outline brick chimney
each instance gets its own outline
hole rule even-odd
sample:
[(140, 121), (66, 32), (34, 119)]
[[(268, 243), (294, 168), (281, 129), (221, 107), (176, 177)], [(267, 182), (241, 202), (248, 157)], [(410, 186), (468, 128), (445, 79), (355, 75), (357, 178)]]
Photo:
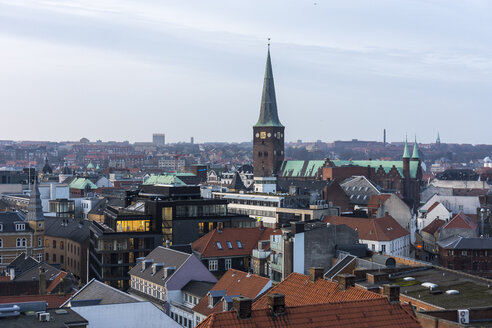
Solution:
[(268, 305), (273, 315), (280, 315), (285, 313), (285, 294), (273, 293), (272, 294), (268, 294)]
[(41, 295), (46, 294), (46, 273), (44, 268), (40, 267), (39, 270), (39, 294)]
[(240, 320), (241, 319), (247, 319), (251, 317), (252, 309), (252, 299), (246, 297), (241, 296), (237, 297), (233, 297), (233, 308), (236, 312)]
[(400, 294), (400, 286), (398, 285), (394, 285), (386, 284), (382, 286), (383, 290), (383, 295), (388, 298), (389, 302), (392, 303), (398, 303), (401, 301), (399, 300)]
[(339, 290), (346, 290), (350, 287), (356, 286), (355, 285), (355, 275), (349, 274), (340, 274), (336, 276), (336, 278), (338, 282), (338, 286)]
[(310, 267), (309, 272), (310, 281), (313, 282), (317, 281), (319, 279), (323, 279), (324, 275), (324, 268), (322, 267)]
[(218, 222), (217, 225), (217, 231), (218, 233), (222, 233), (223, 229), (223, 222)]

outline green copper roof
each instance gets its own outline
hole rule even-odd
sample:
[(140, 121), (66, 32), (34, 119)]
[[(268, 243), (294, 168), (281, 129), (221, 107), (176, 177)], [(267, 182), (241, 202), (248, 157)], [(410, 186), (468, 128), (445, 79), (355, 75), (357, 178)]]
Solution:
[(262, 96), (261, 106), (260, 111), (260, 115), (258, 121), (255, 125), (257, 127), (283, 127), (279, 120), (278, 116), (276, 100), (274, 82), (269, 48), (268, 50), (267, 59), (263, 89)]
[(94, 166), (91, 161), (87, 166), (87, 169), (94, 169)]
[(414, 145), (412, 157), (412, 159), (419, 159), (419, 155), (417, 142), (415, 139)]
[(436, 143), (440, 143), (440, 136), (438, 131), (437, 140), (436, 138)]
[(90, 189), (96, 189), (98, 188), (93, 182), (88, 179), (84, 178), (76, 178), (69, 184), (69, 188), (83, 190), (81, 189), (85, 189), (88, 184), (90, 187)]
[(185, 186), (187, 185), (183, 181), (176, 175), (178, 174), (163, 174), (165, 175), (151, 176), (145, 180), (144, 185), (158, 185), (156, 184), (164, 185)]
[(410, 158), (408, 147), (408, 143), (406, 139), (404, 147), (404, 152), (402, 158)]
[[(308, 161), (298, 160), (290, 160), (288, 161), (284, 161), (280, 169), (279, 176), (286, 178), (292, 177), (313, 178), (315, 177), (319, 169), (322, 168), (325, 162), (324, 160), (312, 160)], [(403, 161), (389, 161), (367, 160), (332, 160), (332, 162), (335, 167), (348, 166), (356, 166), (369, 167), (373, 168), (377, 171), (381, 167), (385, 173), (389, 173), (394, 166), (398, 173), (403, 177)], [(419, 161), (410, 161), (410, 178), (416, 178), (419, 165)]]

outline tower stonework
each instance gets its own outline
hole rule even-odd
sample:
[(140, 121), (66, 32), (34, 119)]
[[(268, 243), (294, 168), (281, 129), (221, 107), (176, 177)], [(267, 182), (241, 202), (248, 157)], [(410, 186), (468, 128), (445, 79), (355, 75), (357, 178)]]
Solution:
[(267, 59), (260, 112), (259, 120), (253, 127), (253, 164), (255, 177), (267, 177), (276, 176), (281, 166), (284, 159), (284, 131), (285, 127), (280, 123), (278, 116), (275, 92), (273, 75), (270, 54), (270, 50), (268, 49)]

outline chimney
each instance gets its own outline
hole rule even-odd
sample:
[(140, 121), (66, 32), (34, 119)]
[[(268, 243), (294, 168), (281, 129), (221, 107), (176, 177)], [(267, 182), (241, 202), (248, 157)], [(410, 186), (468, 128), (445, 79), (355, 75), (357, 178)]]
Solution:
[(240, 320), (241, 319), (247, 319), (251, 317), (252, 311), (252, 299), (246, 297), (241, 296), (237, 297), (233, 297), (233, 308), (236, 312)]
[(400, 286), (398, 285), (394, 285), (386, 284), (382, 286), (383, 288), (383, 295), (388, 298), (389, 302), (392, 303), (398, 303), (401, 301), (399, 300), (400, 294)]
[(268, 305), (273, 315), (280, 315), (285, 313), (285, 294), (273, 293), (272, 294), (268, 294)]
[(223, 222), (218, 222), (217, 225), (217, 229), (218, 233), (222, 233), (223, 227)]
[(39, 294), (41, 295), (46, 294), (46, 273), (44, 268), (40, 267), (39, 270)]
[(346, 290), (350, 287), (356, 286), (355, 285), (355, 276), (351, 274), (340, 274), (336, 276), (336, 278), (338, 281), (338, 286), (339, 290)]
[(264, 226), (263, 221), (259, 220), (261, 221), (258, 221), (258, 226), (260, 230), (264, 230)]
[(324, 268), (322, 267), (310, 267), (309, 272), (310, 281), (313, 282), (313, 283), (319, 279), (323, 279), (324, 275)]
[(14, 280), (15, 278), (15, 268), (10, 268), (9, 272), (10, 280)]

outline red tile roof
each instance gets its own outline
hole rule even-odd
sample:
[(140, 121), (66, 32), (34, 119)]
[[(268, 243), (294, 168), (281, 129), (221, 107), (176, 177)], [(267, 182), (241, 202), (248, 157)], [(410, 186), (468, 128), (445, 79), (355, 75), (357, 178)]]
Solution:
[[(271, 228), (225, 228), (220, 232), (216, 229), (214, 229), (196, 241), (192, 243), (192, 247), (193, 251), (200, 253), (202, 258), (230, 256), (247, 256), (251, 255), (253, 249), (257, 248), (258, 241), (269, 240), (271, 234), (281, 234), (281, 230), (275, 230)], [(240, 242), (242, 248), (238, 248), (238, 242)]]
[(58, 285), (68, 274), (67, 272), (63, 271), (61, 271), (53, 280), (46, 290), (47, 293), (51, 293)]
[[(216, 284), (211, 290), (212, 291), (224, 290), (227, 296), (240, 295), (254, 299), (267, 285), (271, 281), (267, 278), (253, 274), (249, 274), (245, 272), (233, 269), (229, 269)], [(208, 308), (209, 296), (205, 296), (192, 310), (205, 315), (215, 312), (221, 312), (223, 306), (222, 302), (218, 302), (214, 308)]]
[(436, 201), (437, 202), (435, 202), (428, 208), (427, 213), (429, 213), (440, 204), (440, 203)]
[(48, 309), (60, 307), (63, 303), (69, 299), (73, 294), (55, 294), (51, 295), (32, 295), (10, 296), (0, 296), (0, 304), (9, 303), (33, 302), (38, 301), (43, 301), (47, 302), (47, 307)]
[(466, 229), (477, 230), (477, 224), (469, 217), (462, 212), (460, 212), (454, 216), (452, 220), (451, 220), (445, 225), (444, 225), (442, 229), (461, 228)]
[(428, 225), (422, 229), (422, 232), (426, 232), (430, 234), (433, 234), (447, 222), (445, 220), (437, 219), (435, 219)]
[(410, 234), (404, 229), (394, 218), (388, 215), (380, 218), (362, 218), (350, 217), (332, 216), (324, 219), (323, 221), (329, 223), (338, 225), (340, 224), (344, 224), (357, 231), (360, 239), (365, 240), (390, 241)]
[(280, 315), (273, 315), (270, 309), (258, 309), (252, 311), (251, 318), (245, 319), (239, 319), (237, 313), (234, 311), (215, 313), (211, 315), (196, 327), (202, 328), (211, 327), (217, 328), (228, 327), (252, 327), (256, 328), (269, 327), (306, 327), (310, 328), (327, 327), (356, 327), (379, 328), (383, 327), (408, 328), (417, 328), (422, 326), (415, 316), (409, 305), (391, 304), (385, 297), (380, 299), (351, 301), (343, 302), (319, 304), (315, 306), (309, 305), (290, 307), (286, 307), (285, 313)]
[[(353, 300), (383, 298), (382, 295), (369, 291), (361, 287), (351, 287), (343, 291), (338, 289), (338, 283), (324, 279), (320, 279), (313, 283), (309, 281), (309, 276), (297, 273), (292, 273), (281, 282), (270, 290), (269, 293), (279, 293), (285, 295), (285, 302), (286, 306), (294, 306), (312, 304), (328, 303)], [(267, 295), (262, 295), (253, 305), (252, 309), (263, 309), (268, 307), (268, 299)]]
[(378, 194), (376, 195), (371, 195), (367, 206), (372, 209), (378, 209), (379, 207), (379, 202), (384, 203), (389, 197), (390, 199), (391, 194)]

